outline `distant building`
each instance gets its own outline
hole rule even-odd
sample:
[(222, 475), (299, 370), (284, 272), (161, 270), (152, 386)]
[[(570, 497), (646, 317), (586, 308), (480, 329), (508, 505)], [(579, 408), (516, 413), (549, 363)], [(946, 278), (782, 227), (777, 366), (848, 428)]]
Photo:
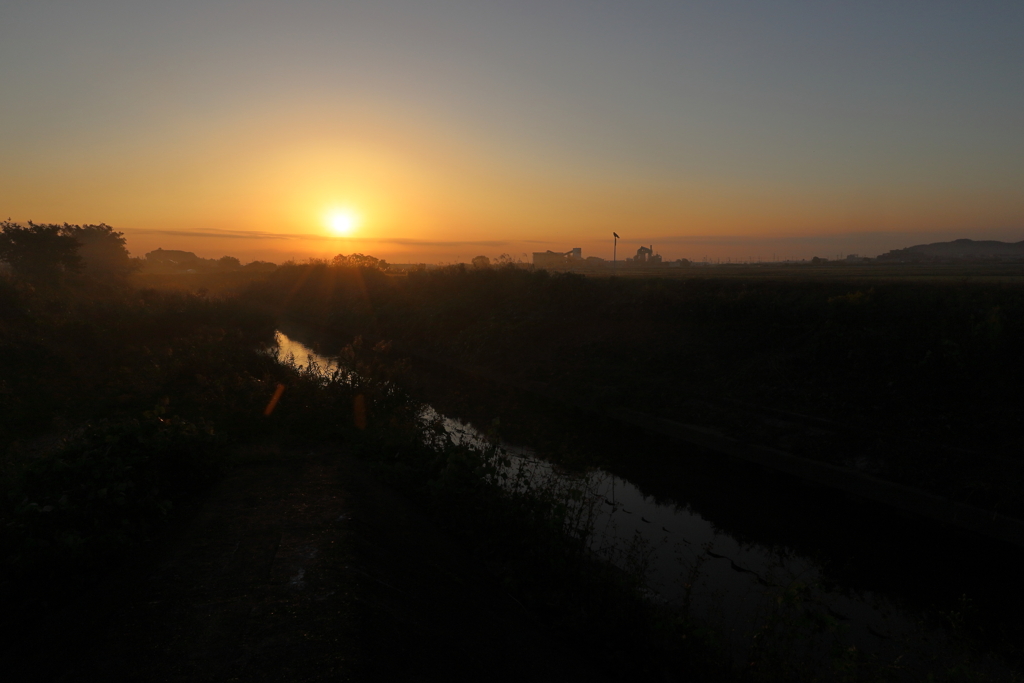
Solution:
[[(564, 252), (547, 251), (533, 253), (533, 268), (551, 270), (596, 273), (612, 269), (612, 261), (594, 256), (582, 257), (582, 248), (574, 248)], [(667, 266), (660, 254), (653, 253), (653, 245), (640, 247), (637, 251), (635, 256), (618, 262), (620, 266), (630, 268), (656, 266)], [(691, 263), (685, 259), (680, 259), (670, 264), (675, 267), (687, 266)]]
[(635, 257), (626, 261), (636, 264), (653, 265), (662, 263), (662, 258), (660, 255), (653, 252), (653, 244), (649, 247), (641, 246), (637, 251)]
[(567, 269), (584, 262), (581, 248), (575, 248), (563, 253), (550, 251), (533, 253), (533, 264), (535, 268), (544, 269), (552, 269), (556, 270)]

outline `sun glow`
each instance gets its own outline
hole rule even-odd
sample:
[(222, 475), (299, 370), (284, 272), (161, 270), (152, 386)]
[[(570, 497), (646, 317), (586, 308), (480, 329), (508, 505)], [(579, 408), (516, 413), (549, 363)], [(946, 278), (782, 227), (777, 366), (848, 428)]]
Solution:
[(347, 236), (354, 232), (360, 222), (359, 217), (356, 213), (347, 209), (342, 210), (336, 210), (327, 214), (326, 218), (326, 222), (329, 228), (338, 236)]

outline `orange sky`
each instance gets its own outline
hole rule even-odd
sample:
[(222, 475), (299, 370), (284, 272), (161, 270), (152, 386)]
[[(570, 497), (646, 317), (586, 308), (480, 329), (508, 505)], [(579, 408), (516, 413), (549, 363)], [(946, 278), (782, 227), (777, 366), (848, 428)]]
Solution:
[[(191, 250), (202, 256), (278, 261), (359, 251), (397, 262), (447, 262), (583, 246), (585, 255), (611, 256), (611, 231), (621, 234), (620, 257), (650, 243), (667, 258), (803, 258), (853, 253), (872, 255), (917, 243), (956, 238), (1024, 240), (1024, 97), (1017, 81), (1024, 58), (1016, 32), (1022, 13), (846, 9), (842, 17), (819, 12), (815, 3), (788, 2), (767, 13), (725, 3), (717, 10), (692, 11), (664, 1), (628, 14), (615, 9), (484, 9), (476, 3), (407, 3), (389, 0), (370, 10), (303, 1), (292, 12), (231, 2), (218, 6), (119, 8), (109, 2), (52, 12), (24, 2), (0, 28), (0, 77), (6, 96), (0, 119), (0, 212), (16, 221), (107, 223), (126, 233), (134, 256), (159, 247)], [(341, 207), (358, 213), (361, 222), (349, 240), (330, 234), (326, 214)], [(33, 50), (44, 38), (51, 49)]]

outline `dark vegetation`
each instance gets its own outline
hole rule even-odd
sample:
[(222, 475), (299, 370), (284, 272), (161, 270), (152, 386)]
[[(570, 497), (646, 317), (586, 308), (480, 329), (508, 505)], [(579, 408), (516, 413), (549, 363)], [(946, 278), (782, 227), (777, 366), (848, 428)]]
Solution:
[(627, 407), (685, 422), (714, 426), (734, 436), (868, 472), (994, 510), (1024, 518), (1020, 386), (1024, 376), (1024, 289), (1019, 284), (892, 280), (867, 283), (839, 278), (796, 280), (780, 278), (599, 279), (504, 268), (468, 270), (458, 267), (394, 278), (373, 270), (342, 272), (320, 264), (281, 267), (251, 291), (252, 299), (273, 303), (277, 312), (334, 329), (339, 339), (366, 333), (466, 365), (474, 365), (602, 409)]
[[(3, 472), (0, 517), (0, 594), (5, 603), (4, 630), (31, 633), (117, 565), (142, 562), (175, 523), (176, 515), (229, 469), (276, 443), (293, 450), (332, 442), (368, 461), (381, 476), (461, 539), (520, 607), (550, 626), (585, 659), (596, 658), (611, 670), (670, 670), (682, 651), (671, 630), (661, 633), (650, 607), (638, 598), (637, 580), (589, 558), (582, 536), (571, 533), (565, 501), (553, 492), (523, 490), (514, 496), (504, 493), (495, 478), (495, 454), (453, 445), (438, 425), (423, 424), (420, 405), (398, 389), (395, 379), (404, 367), (381, 345), (351, 344), (343, 354), (346, 369), (332, 373), (282, 364), (262, 349), (271, 340), (274, 318), (242, 301), (215, 299), (194, 293), (136, 288), (117, 274), (95, 281), (82, 277), (80, 263), (54, 248), (56, 261), (0, 279), (2, 371), (0, 418)], [(29, 231), (46, 239), (65, 236), (49, 226), (30, 226)], [(267, 405), (281, 386), (285, 390), (268, 416)], [(34, 280), (42, 272), (61, 274), (60, 280)], [(459, 644), (445, 643), (455, 655)], [(357, 278), (359, 270), (341, 269)]]
[[(1015, 464), (1014, 407), (991, 397), (1019, 386), (1020, 292), (1014, 287), (879, 284), (865, 290), (840, 282), (621, 281), (485, 268), (419, 272), (397, 279), (363, 263), (287, 265), (253, 276), (222, 281), (226, 291), (246, 286), (243, 296), (214, 298), (205, 287), (139, 288), (120, 235), (106, 226), (18, 226), (6, 223), (0, 241), (0, 256), (12, 273), (0, 279), (0, 445), (3, 457), (0, 594), (8, 605), (5, 628), (31, 610), (44, 619), (55, 603), (90, 586), (105, 569), (144, 556), (192, 498), (255, 451), (277, 443), (293, 448), (331, 443), (360, 458), (463, 545), (506, 593), (589, 663), (581, 671), (663, 678), (791, 680), (795, 678), (878, 679), (906, 676), (844, 651), (826, 663), (793, 663), (768, 638), (742, 674), (729, 663), (717, 637), (677, 612), (643, 600), (643, 572), (615, 570), (588, 552), (583, 492), (569, 487), (512, 485), (500, 451), (458, 446), (439, 425), (421, 420), (422, 405), (403, 391), (403, 345), (547, 385), (596, 405), (620, 405), (750, 431), (737, 406), (769, 403), (909, 439), (934, 438), (999, 451)], [(337, 372), (280, 363), (265, 351), (277, 321), (286, 316), (320, 323), (334, 335), (342, 365)], [(898, 477), (903, 462), (887, 454), (878, 461)], [(983, 479), (987, 496), (1002, 494), (995, 482)], [(780, 635), (793, 626), (779, 616)]]

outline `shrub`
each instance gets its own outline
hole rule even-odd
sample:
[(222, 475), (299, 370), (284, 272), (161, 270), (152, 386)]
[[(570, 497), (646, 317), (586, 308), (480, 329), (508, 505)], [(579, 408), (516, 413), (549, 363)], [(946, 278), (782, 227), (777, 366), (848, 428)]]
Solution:
[(55, 454), (26, 462), (6, 482), (3, 516), (4, 565), (11, 576), (29, 572), (46, 574), (66, 570), (68, 562), (81, 565), (124, 549), (147, 538), (163, 523), (175, 500), (215, 478), (222, 464), (215, 448), (218, 439), (210, 426), (163, 415), (158, 409), (139, 419), (95, 422), (67, 441)]

